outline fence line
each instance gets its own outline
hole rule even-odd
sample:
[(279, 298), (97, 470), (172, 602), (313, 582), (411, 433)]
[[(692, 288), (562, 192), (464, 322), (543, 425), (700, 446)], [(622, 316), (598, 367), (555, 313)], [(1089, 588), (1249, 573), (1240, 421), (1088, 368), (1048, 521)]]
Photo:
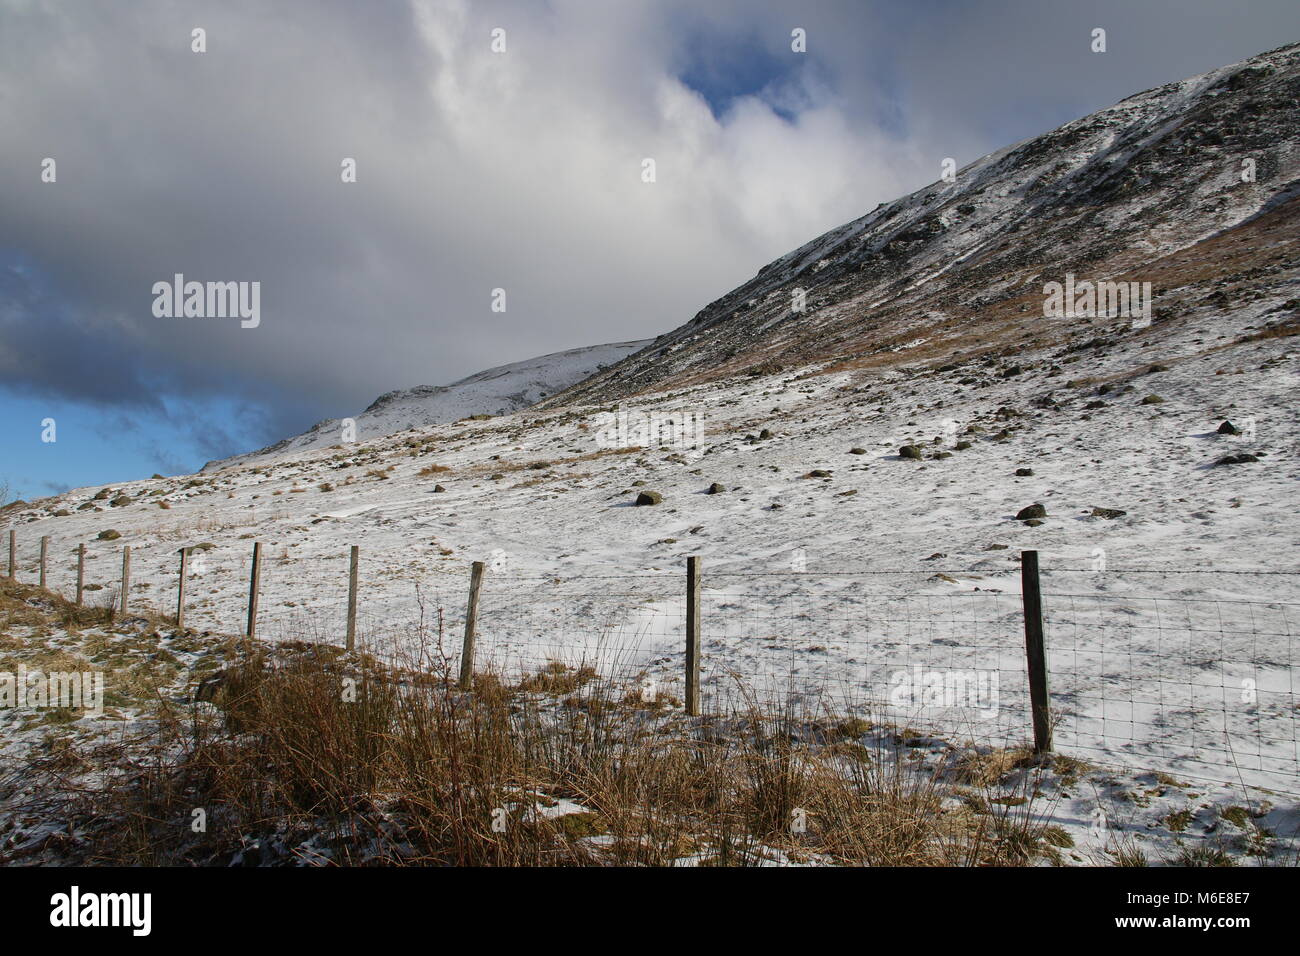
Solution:
[[(1113, 580), (1132, 574), (1206, 573), (1171, 569), (1040, 568), (1036, 551), (1020, 553), (1020, 595), (995, 589), (925, 592), (910, 579), (917, 574), (988, 573), (988, 569), (874, 569), (827, 572), (712, 571), (690, 556), (685, 570), (617, 574), (498, 576), (474, 561), (462, 618), (453, 592), (430, 595), (437, 620), (423, 618), (403, 637), (376, 613), (359, 613), (360, 549), (353, 545), (338, 574), (347, 599), (322, 597), (318, 590), (270, 611), (258, 611), (264, 566), (261, 542), (252, 541), (245, 635), (333, 644), (398, 657), (416, 647), (423, 666), (444, 665), (466, 690), (483, 670), (519, 678), (550, 673), (537, 687), (571, 686), (558, 675), (587, 671), (628, 683), (632, 695), (663, 698), (689, 715), (721, 712), (764, 697), (838, 711), (869, 710), (895, 723), (903, 736), (941, 733), (987, 744), (1017, 745), (1030, 740), (1034, 751), (1097, 754), (1133, 767), (1158, 757), (1174, 775), (1221, 780), (1228, 771), (1289, 793), (1300, 793), (1296, 640), (1300, 602), (1082, 591), (1057, 579), (1080, 572)], [(72, 572), (47, 535), (39, 538), (39, 562), (20, 565), (16, 530), (9, 529), (9, 577), (35, 573), (43, 586), (56, 591)], [(123, 545), (118, 591), (105, 594), (122, 615), (149, 604), (140, 593), (153, 582), (132, 582), (131, 548)], [(179, 550), (174, 620), (184, 628), (202, 545)], [(113, 556), (78, 543), (74, 552), (76, 603), (85, 600), (87, 565)], [(887, 576), (898, 577), (908, 591), (854, 586)], [(1288, 570), (1230, 571), (1223, 574), (1296, 575)], [(822, 594), (809, 594), (809, 581), (829, 585)]]

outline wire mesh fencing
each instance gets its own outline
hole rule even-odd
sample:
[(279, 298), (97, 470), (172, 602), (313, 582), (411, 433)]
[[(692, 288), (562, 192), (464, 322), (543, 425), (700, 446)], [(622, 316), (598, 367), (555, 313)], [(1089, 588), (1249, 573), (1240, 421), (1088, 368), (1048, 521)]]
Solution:
[[(1015, 565), (992, 569), (751, 572), (703, 567), (696, 600), (681, 566), (643, 573), (525, 575), (483, 567), (470, 629), (470, 574), (422, 573), (381, 583), (361, 573), (359, 601), (349, 594), (348, 552), (318, 560), (309, 575), (284, 546), (260, 558), (256, 631), (262, 640), (344, 645), (351, 630), (356, 649), (407, 667), (456, 675), (465, 663), (466, 632), (475, 640), (468, 671), (541, 692), (581, 694), (588, 681), (673, 708), (695, 702), (702, 715), (778, 707), (810, 717), (860, 717), (893, 725), (902, 738), (941, 738), (988, 747), (1035, 746), (1031, 690), (1045, 689), (1055, 750), (1110, 765), (1300, 794), (1296, 639), (1300, 616), (1300, 573), (1272, 570), (1042, 568), (1038, 582), (1046, 675), (1032, 679), (1026, 661), (1032, 616)], [(124, 565), (120, 542), (98, 539), (81, 545), (32, 538), (14, 544), (13, 574), (71, 598), (80, 582), (87, 606), (119, 607)], [(240, 610), (251, 591), (252, 548), (189, 547), (184, 593), (185, 625), (220, 633), (245, 634), (248, 620)], [(178, 610), (179, 552), (144, 548), (132, 556), (128, 596), (131, 609), (170, 616)]]
[(1300, 746), (1297, 735), (1297, 673), (1300, 666), (1296, 644), (1300, 602), (1138, 594), (1089, 593), (1052, 587), (1043, 592), (1044, 611), (1049, 637), (1051, 692), (1057, 747), (1066, 752), (1103, 756), (1110, 762), (1173, 774), (1300, 793)]
[[(1026, 641), (1026, 608), (1017, 575), (965, 591), (955, 578), (934, 572), (760, 573), (720, 571), (703, 573), (699, 601), (699, 691), (702, 713), (781, 707), (810, 717), (861, 718), (892, 724), (903, 739), (941, 738), (988, 747), (1035, 746)], [(1055, 750), (1108, 765), (1300, 794), (1296, 633), (1300, 604), (1279, 600), (1189, 596), (1185, 585), (1169, 594), (1137, 593), (1125, 572), (1078, 575), (1046, 571), (1041, 593), (1050, 721)], [(584, 668), (642, 694), (647, 687), (680, 705), (691, 670), (687, 650), (690, 621), (684, 576), (679, 573), (588, 578), (486, 578), (482, 592), (476, 664), (515, 680), (550, 669), (556, 675)], [(1141, 590), (1159, 590), (1158, 578), (1149, 578)]]

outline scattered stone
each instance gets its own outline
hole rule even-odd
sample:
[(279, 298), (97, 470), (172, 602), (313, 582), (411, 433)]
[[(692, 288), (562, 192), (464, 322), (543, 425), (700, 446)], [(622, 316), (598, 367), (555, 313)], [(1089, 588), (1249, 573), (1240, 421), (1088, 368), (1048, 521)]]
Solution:
[(101, 540), (114, 540), (121, 537), (121, 533), (113, 529), (107, 529), (98, 533), (97, 538)]
[(133, 499), (125, 495), (116, 497), (110, 501), (110, 507), (121, 507), (131, 504)]
[(1165, 400), (1160, 396), (1155, 394), (1150, 394), (1142, 399), (1140, 403), (1142, 405), (1151, 405), (1164, 403)]
[(758, 439), (763, 440), (769, 439), (773, 437), (773, 434), (770, 429), (765, 428), (760, 431), (758, 435)]
[(436, 484), (432, 492), (438, 493), (442, 493), (446, 491), (445, 487), (440, 484)]
[(1240, 435), (1242, 431), (1229, 421), (1226, 420), (1221, 423), (1217, 430), (1217, 434), (1236, 435)]
[(1094, 507), (1091, 513), (1093, 517), (1098, 517), (1108, 519), (1114, 519), (1122, 517), (1128, 513), (1124, 510)]
[(904, 445), (899, 448), (899, 453), (900, 457), (906, 459), (921, 460), (922, 456), (920, 448), (914, 445)]
[(725, 486), (720, 483), (715, 482), (710, 484), (706, 491), (707, 494), (716, 494), (725, 492), (727, 490)]
[(924, 560), (928, 561), (940, 559), (948, 557), (947, 553), (941, 552), (935, 552), (925, 559)]
[(68, 509), (62, 508), (55, 511), (54, 514), (55, 517), (63, 517), (68, 516), (72, 513)]
[(954, 446), (954, 450), (966, 450), (972, 447), (972, 442), (965, 440), (957, 442)]
[(1009, 546), (1005, 544), (993, 543), (987, 546), (984, 551), (1007, 550)]
[(863, 455), (867, 454), (867, 450), (863, 448), (859, 447), (854, 448), (850, 449), (849, 453), (855, 455)]
[(1213, 463), (1217, 466), (1247, 463), (1260, 461), (1258, 457), (1252, 454), (1245, 453), (1224, 456)]
[(1032, 527), (1036, 527), (1046, 523), (1042, 520), (1037, 518), (1032, 518), (1024, 521), (1023, 523), (1027, 526)]
[(662, 495), (654, 491), (641, 491), (638, 495), (635, 501), (635, 506), (649, 506), (656, 505), (662, 502)]
[(1107, 403), (1099, 400), (1094, 400), (1089, 402), (1084, 406), (1085, 410), (1093, 410), (1107, 407)]
[(814, 469), (808, 473), (805, 477), (812, 478), (828, 478), (832, 477), (832, 472), (822, 469)]
[(1015, 476), (1020, 477), (1032, 477), (1034, 473), (1031, 468), (1023, 467), (1015, 470)]
[(1045, 518), (1047, 514), (1044, 504), (1039, 503), (1035, 503), (1020, 510), (1015, 516), (1017, 520), (1028, 521), (1028, 520)]

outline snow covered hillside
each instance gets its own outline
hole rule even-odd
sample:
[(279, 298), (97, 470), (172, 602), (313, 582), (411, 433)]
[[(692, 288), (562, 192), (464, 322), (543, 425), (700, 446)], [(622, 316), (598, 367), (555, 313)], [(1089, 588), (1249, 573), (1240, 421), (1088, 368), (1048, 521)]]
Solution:
[[(893, 707), (888, 720), (941, 750), (940, 731), (990, 743), (1023, 741), (1027, 729), (1019, 552), (1040, 551), (1058, 748), (1144, 780), (1153, 772), (1250, 786), (1277, 806), (1300, 792), (1295, 689), (1300, 668), (1300, 418), (1300, 225), (1299, 55), (1295, 46), (1137, 97), (968, 167), (949, 183), (900, 200), (783, 258), (682, 328), (542, 405), (488, 419), (411, 425), (375, 403), (384, 425), (345, 445), (326, 427), (266, 459), (213, 464), (201, 475), (77, 490), (0, 513), (17, 534), (20, 579), (33, 580), (42, 536), (50, 536), (50, 586), (69, 592), (78, 543), (88, 544), (87, 582), (111, 595), (130, 544), (133, 604), (171, 611), (177, 588), (177, 549), (193, 546), (187, 624), (236, 634), (243, 626), (251, 546), (262, 543), (261, 635), (341, 641), (350, 545), (360, 546), (363, 635), (371, 648), (456, 656), (470, 561), (487, 562), (478, 642), (483, 666), (534, 668), (553, 658), (601, 657), (680, 699), (685, 630), (684, 559), (703, 559), (703, 692), (706, 708), (724, 704), (739, 683), (885, 703), (911, 666), (997, 674), (998, 705), (947, 714)], [(1044, 284), (1065, 277), (1151, 281), (1157, 301), (1149, 322), (1107, 315), (1044, 318)], [(811, 312), (790, 315), (790, 285), (807, 285)], [(1241, 159), (1254, 157), (1258, 179), (1243, 182)], [(518, 393), (523, 375), (492, 391)]]
[[(384, 393), (355, 418), (355, 440), (364, 442), (414, 428), (453, 421), (478, 414), (499, 415), (525, 408), (563, 388), (580, 381), (647, 345), (646, 340), (585, 347), (554, 353), (481, 371), (446, 386), (424, 386)], [(244, 455), (208, 463), (201, 471), (208, 472), (239, 463), (248, 463), (305, 450), (328, 447), (342, 442), (345, 428), (342, 419), (329, 419), (316, 424), (307, 432)]]

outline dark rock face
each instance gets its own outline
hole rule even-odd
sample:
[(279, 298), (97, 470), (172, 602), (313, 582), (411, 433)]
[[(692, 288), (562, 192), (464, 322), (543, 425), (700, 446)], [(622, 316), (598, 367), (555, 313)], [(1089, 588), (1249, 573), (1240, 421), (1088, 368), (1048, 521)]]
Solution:
[(1045, 506), (1040, 503), (1035, 503), (1020, 510), (1016, 515), (1016, 520), (1026, 521), (1034, 519), (1041, 519), (1047, 517)]

